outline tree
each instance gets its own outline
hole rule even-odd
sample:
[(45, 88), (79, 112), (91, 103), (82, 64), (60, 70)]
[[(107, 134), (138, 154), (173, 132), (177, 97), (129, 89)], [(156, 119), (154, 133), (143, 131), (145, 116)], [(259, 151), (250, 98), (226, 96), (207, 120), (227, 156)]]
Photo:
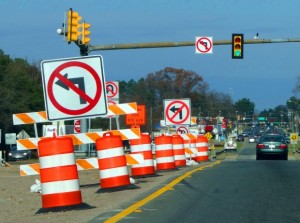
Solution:
[(3, 134), (7, 133), (21, 131), (19, 130), (24, 129), (28, 131), (32, 131), (32, 127), (26, 126), (13, 126), (12, 115), (13, 114), (45, 110), (44, 106), (43, 97), (43, 92), (41, 78), (41, 74), (37, 67), (33, 65), (28, 64), (28, 62), (22, 59), (16, 58), (17, 59), (12, 59), (1, 50), (0, 51), (0, 86), (1, 84), (0, 93), (1, 96), (0, 101), (0, 128)]
[(235, 103), (235, 107), (237, 112), (239, 113), (237, 114), (253, 117), (255, 106), (255, 104), (254, 103), (250, 101), (251, 100), (247, 98), (243, 98), (241, 99)]

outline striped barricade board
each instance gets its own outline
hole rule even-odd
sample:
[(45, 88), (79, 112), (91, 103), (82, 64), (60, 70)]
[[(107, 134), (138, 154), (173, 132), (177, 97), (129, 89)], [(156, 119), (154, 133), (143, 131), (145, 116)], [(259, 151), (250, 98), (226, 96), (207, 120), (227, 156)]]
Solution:
[[(99, 168), (98, 163), (98, 158), (94, 157), (93, 158), (81, 159), (77, 159), (76, 161), (77, 169), (78, 171), (82, 170), (97, 169)], [(20, 174), (21, 176), (38, 175), (40, 174), (40, 167), (39, 163), (33, 163), (35, 164), (30, 164), (20, 165)], [(127, 165), (131, 165), (142, 164), (144, 163), (144, 158), (142, 154), (125, 154)]]
[[(13, 114), (13, 124), (15, 125), (30, 124), (36, 123), (51, 122), (47, 119), (47, 115), (46, 111), (42, 111), (38, 112), (33, 112), (25, 113)], [(116, 115), (134, 114), (137, 113), (137, 103), (135, 102), (130, 102), (132, 103), (128, 103), (118, 104), (108, 105), (108, 113), (104, 117)], [(99, 116), (102, 117), (104, 116)]]
[[(123, 141), (124, 140), (138, 139), (141, 137), (141, 133), (139, 128), (133, 128), (129, 129), (113, 130), (96, 132), (82, 133), (75, 134), (63, 135), (66, 136), (71, 137), (73, 141), (73, 145), (80, 145), (84, 144), (95, 143), (98, 138), (102, 137), (104, 133), (108, 132), (112, 132), (114, 136), (115, 135), (120, 135)], [(20, 150), (24, 150), (29, 149), (27, 150), (33, 149), (37, 149), (39, 140), (44, 138), (46, 137), (42, 137), (38, 138), (33, 138), (21, 139), (17, 140), (17, 149)]]

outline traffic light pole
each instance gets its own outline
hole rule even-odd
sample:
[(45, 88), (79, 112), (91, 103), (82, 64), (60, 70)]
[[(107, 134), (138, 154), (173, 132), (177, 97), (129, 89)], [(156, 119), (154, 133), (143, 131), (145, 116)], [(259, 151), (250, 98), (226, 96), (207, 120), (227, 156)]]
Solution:
[[(88, 46), (88, 52), (102, 50), (111, 50), (132, 49), (153, 48), (179, 47), (194, 46), (195, 46), (195, 41), (188, 41), (184, 42), (158, 42), (140, 43), (120, 44), (98, 45), (92, 46)], [(284, 39), (254, 39), (244, 40), (243, 44), (258, 44), (275, 43), (300, 42), (300, 38), (288, 38)], [(232, 44), (232, 40), (215, 40), (217, 41), (213, 41), (213, 45), (230, 45)]]

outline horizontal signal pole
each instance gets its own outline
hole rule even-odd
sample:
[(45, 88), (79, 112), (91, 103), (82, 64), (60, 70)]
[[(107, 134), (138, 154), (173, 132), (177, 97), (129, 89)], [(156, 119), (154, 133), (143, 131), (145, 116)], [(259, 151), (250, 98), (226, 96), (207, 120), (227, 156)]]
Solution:
[[(104, 50), (111, 50), (132, 49), (153, 48), (180, 47), (191, 46), (195, 46), (195, 41), (189, 41), (185, 42), (157, 42), (141, 43), (119, 44), (99, 45), (93, 46), (89, 46), (88, 49), (89, 52), (93, 51)], [(288, 38), (286, 39), (256, 39), (244, 40), (244, 44), (256, 44), (275, 43), (279, 43), (296, 42), (300, 42), (300, 38), (294, 38), (296, 39)], [(215, 40), (217, 41), (213, 41), (213, 45), (227, 45), (232, 44), (232, 40)]]

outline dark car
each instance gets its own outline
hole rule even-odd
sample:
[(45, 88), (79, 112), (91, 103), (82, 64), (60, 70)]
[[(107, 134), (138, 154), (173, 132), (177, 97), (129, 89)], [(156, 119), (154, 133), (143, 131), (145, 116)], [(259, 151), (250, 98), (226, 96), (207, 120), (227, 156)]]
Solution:
[(284, 160), (288, 160), (288, 145), (284, 136), (283, 135), (273, 134), (267, 134), (261, 136), (256, 146), (256, 160), (260, 160), (264, 157), (278, 157)]
[(24, 160), (29, 159), (31, 155), (31, 151), (29, 150), (17, 150), (17, 146), (12, 146), (10, 150), (8, 151), (8, 155), (7, 157), (9, 161), (18, 160)]
[(245, 135), (239, 134), (236, 139), (236, 141), (240, 142), (244, 141), (244, 136)]

